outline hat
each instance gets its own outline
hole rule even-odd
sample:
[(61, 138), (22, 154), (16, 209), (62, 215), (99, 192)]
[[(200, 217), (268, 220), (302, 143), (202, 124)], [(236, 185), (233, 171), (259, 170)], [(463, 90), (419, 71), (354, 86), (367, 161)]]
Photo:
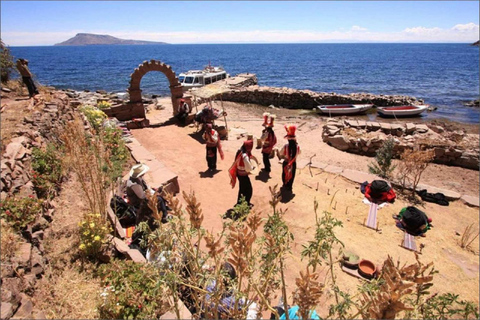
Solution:
[(263, 126), (265, 126), (265, 128), (268, 124), (268, 119), (270, 115), (268, 112), (264, 112), (266, 113), (263, 113), (263, 121), (264, 121), (262, 125)]
[(297, 129), (295, 125), (286, 125), (284, 126), (287, 133), (287, 136), (286, 134), (285, 138), (290, 139), (294, 139), (296, 138), (295, 134), (296, 130)]
[(253, 148), (253, 140), (245, 140), (243, 144), (247, 152), (250, 153)]
[(273, 127), (274, 125), (274, 120), (276, 117), (276, 115), (265, 112), (264, 114), (263, 112), (263, 117), (264, 121), (262, 125), (262, 126), (267, 127)]
[(130, 177), (135, 178), (141, 177), (143, 175), (149, 170), (149, 167), (146, 165), (141, 163), (139, 164), (134, 165), (130, 171)]

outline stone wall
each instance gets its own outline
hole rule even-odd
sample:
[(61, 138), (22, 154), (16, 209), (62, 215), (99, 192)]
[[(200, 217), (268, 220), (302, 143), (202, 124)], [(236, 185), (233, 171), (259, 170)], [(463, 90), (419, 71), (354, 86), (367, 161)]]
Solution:
[[(42, 278), (48, 261), (44, 254), (43, 240), (49, 232), (56, 208), (55, 200), (47, 200), (44, 204), (46, 211), (22, 231), (23, 238), (11, 261), (2, 261), (1, 312), (1, 319), (17, 318), (22, 319), (46, 319), (45, 313), (37, 309), (32, 301), (31, 296), (35, 292), (36, 280)], [(49, 142), (57, 139), (56, 130), (64, 123), (73, 119), (74, 110), (68, 103), (68, 97), (64, 94), (55, 94), (52, 101), (35, 107), (44, 109), (33, 112), (32, 117), (25, 117), (16, 130), (16, 135), (7, 146), (1, 161), (1, 177), (0, 181), (1, 193), (1, 199), (14, 195), (21, 197), (36, 197), (31, 178), (30, 168), (32, 148), (45, 146)]]
[(418, 104), (423, 103), (423, 100), (418, 100), (413, 97), (393, 95), (375, 95), (368, 93), (354, 93), (346, 95), (333, 93), (320, 93), (307, 90), (299, 90), (288, 88), (263, 87), (256, 85), (247, 87), (238, 88), (222, 95), (223, 100), (242, 103), (249, 103), (262, 105), (266, 106), (273, 105), (280, 107), (295, 109), (310, 109), (315, 108), (319, 105), (342, 104), (353, 103), (362, 104), (371, 103), (380, 106), (387, 106), (409, 104), (413, 103)]
[(360, 120), (350, 120), (328, 119), (327, 124), (323, 127), (322, 138), (324, 142), (340, 150), (362, 155), (375, 156), (377, 149), (381, 147), (386, 139), (393, 137), (395, 142), (394, 155), (398, 158), (401, 153), (407, 148), (413, 148), (416, 144), (425, 149), (433, 149), (435, 153), (434, 163), (437, 163), (479, 170), (479, 136), (475, 134), (467, 134), (462, 131), (447, 131), (442, 127), (434, 125), (417, 124), (411, 123), (399, 124), (372, 122)]

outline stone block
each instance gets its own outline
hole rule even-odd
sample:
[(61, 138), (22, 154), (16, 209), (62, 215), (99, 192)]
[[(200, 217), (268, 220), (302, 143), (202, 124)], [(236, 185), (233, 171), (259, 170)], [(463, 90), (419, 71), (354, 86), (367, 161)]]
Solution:
[(127, 257), (128, 255), (129, 259), (137, 263), (145, 263), (147, 262), (145, 258), (138, 249), (129, 249), (127, 252)]
[(471, 196), (467, 195), (462, 195), (461, 198), (462, 201), (468, 205), (474, 207), (479, 207), (480, 205), (480, 201), (478, 197)]
[(329, 137), (328, 136), (327, 143), (330, 145), (340, 150), (345, 151), (349, 149), (349, 146), (348, 141), (346, 141), (343, 135), (335, 135), (337, 136)]
[(11, 319), (30, 319), (32, 318), (33, 304), (31, 300), (27, 295), (22, 293), (21, 295), (22, 297), (20, 306), (17, 310), (14, 315)]
[(429, 131), (429, 130), (428, 126), (427, 126), (423, 124), (419, 124), (415, 125), (415, 132), (420, 133), (425, 133)]
[(112, 241), (117, 251), (121, 253), (122, 254), (127, 254), (127, 253), (130, 249), (130, 248), (123, 240), (116, 237), (113, 237)]
[(19, 266), (26, 267), (30, 265), (31, 252), (32, 246), (30, 243), (21, 243), (18, 248), (12, 260), (17, 263), (18, 263)]
[(341, 174), (343, 172), (343, 168), (331, 165), (327, 165), (324, 169), (324, 171), (334, 174)]
[(14, 309), (12, 304), (8, 302), (3, 302), (2, 300), (1, 305), (1, 319), (3, 320), (3, 319), (7, 320), (11, 318), (13, 315)]

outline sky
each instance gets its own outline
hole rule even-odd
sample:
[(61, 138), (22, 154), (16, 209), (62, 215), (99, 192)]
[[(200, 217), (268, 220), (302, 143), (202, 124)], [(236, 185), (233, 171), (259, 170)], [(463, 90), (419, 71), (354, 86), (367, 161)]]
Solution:
[(7, 46), (45, 46), (65, 41), (79, 33), (105, 34), (124, 39), (128, 39), (167, 42), (173, 44), (266, 43), (363, 43), (367, 42), (430, 43), (472, 43), (479, 40), (479, 1), (15, 1), (1, 0), (1, 38)]

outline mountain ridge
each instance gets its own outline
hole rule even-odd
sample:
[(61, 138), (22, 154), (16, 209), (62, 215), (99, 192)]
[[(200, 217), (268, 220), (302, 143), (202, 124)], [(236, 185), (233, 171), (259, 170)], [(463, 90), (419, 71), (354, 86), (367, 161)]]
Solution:
[(74, 37), (62, 42), (54, 44), (54, 46), (75, 46), (98, 45), (148, 45), (169, 44), (164, 42), (159, 42), (139, 40), (130, 40), (117, 38), (109, 35), (104, 35), (85, 33), (77, 33)]

